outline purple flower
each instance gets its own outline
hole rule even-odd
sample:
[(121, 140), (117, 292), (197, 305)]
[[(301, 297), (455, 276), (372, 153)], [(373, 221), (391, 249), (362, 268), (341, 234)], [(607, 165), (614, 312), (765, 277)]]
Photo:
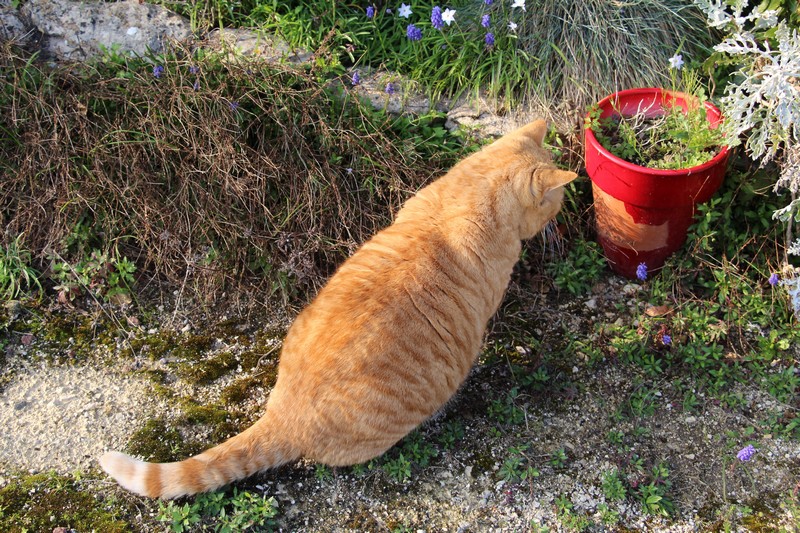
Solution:
[(745, 462), (750, 461), (757, 450), (752, 445), (748, 445), (737, 453), (737, 457), (740, 461)]
[(351, 84), (354, 86), (360, 85), (361, 81), (360, 75), (358, 71), (355, 71), (352, 75), (351, 80)]
[(407, 27), (407, 36), (409, 40), (413, 41), (417, 41), (421, 40), (422, 36), (422, 30), (417, 27), (413, 24), (409, 24)]
[(485, 28), (489, 28), (491, 18), (489, 14), (484, 14), (481, 19), (481, 26)]
[(668, 334), (663, 334), (662, 337), (662, 343), (666, 346), (670, 346), (672, 343), (672, 339), (670, 335)]
[(443, 28), (442, 9), (438, 6), (434, 6), (432, 10), (431, 16), (431, 20), (432, 24), (435, 29), (440, 30)]
[(390, 82), (386, 84), (385, 91), (387, 94), (391, 95), (395, 94), (396, 90), (393, 84), (393, 83)]
[(495, 38), (493, 33), (489, 32), (485, 34), (485, 42), (488, 47), (490, 47), (494, 46), (495, 42)]
[(231, 111), (236, 111), (239, 107), (239, 103), (236, 101), (233, 101), (229, 102), (229, 107)]
[(375, 10), (374, 6), (368, 6), (366, 9), (366, 16), (368, 19), (372, 19), (373, 18), (375, 14)]
[(490, 6), (488, 5), (492, 5), (493, 1), (494, 0), (485, 0), (485, 5)]
[(154, 77), (159, 79), (162, 75), (164, 71), (164, 67), (160, 65), (157, 65), (153, 67), (153, 71), (152, 72)]
[(771, 286), (776, 286), (779, 282), (779, 277), (777, 273), (772, 273), (770, 277), (769, 276), (768, 281)]
[(639, 280), (643, 281), (647, 279), (648, 273), (647, 265), (644, 263), (640, 263), (637, 268), (636, 271), (636, 275)]
[(196, 66), (189, 66), (189, 69), (188, 67), (189, 74), (198, 74), (200, 69)]

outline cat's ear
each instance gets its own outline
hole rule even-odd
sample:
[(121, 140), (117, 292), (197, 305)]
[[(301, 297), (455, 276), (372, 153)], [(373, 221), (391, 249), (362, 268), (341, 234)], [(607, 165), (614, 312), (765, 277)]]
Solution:
[(547, 132), (547, 124), (544, 119), (540, 119), (523, 126), (521, 129), (524, 134), (533, 140), (538, 146), (542, 146), (544, 138)]
[(542, 194), (559, 187), (565, 185), (574, 180), (578, 175), (574, 172), (551, 168), (539, 168), (534, 173), (534, 177), (539, 189)]

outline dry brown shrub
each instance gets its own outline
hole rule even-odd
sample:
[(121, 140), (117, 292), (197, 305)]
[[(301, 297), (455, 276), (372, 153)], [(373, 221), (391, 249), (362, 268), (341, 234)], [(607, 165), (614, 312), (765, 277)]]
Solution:
[[(314, 71), (293, 66), (270, 64), (257, 59), (226, 61), (222, 55), (177, 49), (156, 63), (110, 56), (92, 65), (44, 65), (8, 46), (0, 51), (0, 174), (0, 212), (7, 239), (24, 233), (24, 243), (44, 264), (49, 256), (87, 253), (64, 245), (78, 224), (89, 229), (94, 245), (135, 259), (142, 270), (174, 282), (193, 282), (200, 291), (215, 293), (231, 287), (227, 282), (260, 279), (285, 292), (293, 288), (314, 289), (353, 248), (390, 220), (391, 214), (415, 189), (453, 163), (458, 151), (430, 151), (412, 124), (377, 113), (359, 103), (344, 85), (319, 81)], [(153, 65), (164, 67), (157, 77)]]

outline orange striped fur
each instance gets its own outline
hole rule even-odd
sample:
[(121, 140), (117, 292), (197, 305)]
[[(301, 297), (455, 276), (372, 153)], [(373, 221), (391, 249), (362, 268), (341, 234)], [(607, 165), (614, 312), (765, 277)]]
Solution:
[(498, 308), (521, 250), (521, 240), (534, 236), (560, 210), (564, 185), (576, 177), (574, 173), (555, 169), (541, 144), (546, 131), (545, 121), (537, 121), (505, 136), (466, 159), (406, 202), (394, 223), (374, 236), (343, 264), (310, 305), (296, 318), (284, 342), (276, 383), (262, 418), (246, 431), (197, 456), (181, 462), (164, 464), (145, 463), (115, 451), (101, 457), (100, 465), (126, 489), (146, 496), (168, 498), (211, 490), (269, 468), (304, 457), (333, 466), (357, 464), (380, 455), (443, 406), (462, 384), (479, 351), (486, 324)]

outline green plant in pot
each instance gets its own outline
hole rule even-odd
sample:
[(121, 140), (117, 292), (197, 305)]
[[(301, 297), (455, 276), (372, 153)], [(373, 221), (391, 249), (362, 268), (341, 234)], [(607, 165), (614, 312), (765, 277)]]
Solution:
[(718, 128), (722, 120), (719, 110), (706, 100), (700, 81), (694, 72), (682, 69), (683, 63), (680, 54), (671, 59), (673, 87), (631, 89), (615, 93), (600, 101), (587, 113), (585, 133), (586, 169), (592, 181), (598, 238), (612, 270), (632, 279), (642, 272), (642, 263), (651, 272), (660, 268), (668, 256), (683, 245), (697, 205), (709, 199), (721, 184), (727, 167), (728, 151)]

